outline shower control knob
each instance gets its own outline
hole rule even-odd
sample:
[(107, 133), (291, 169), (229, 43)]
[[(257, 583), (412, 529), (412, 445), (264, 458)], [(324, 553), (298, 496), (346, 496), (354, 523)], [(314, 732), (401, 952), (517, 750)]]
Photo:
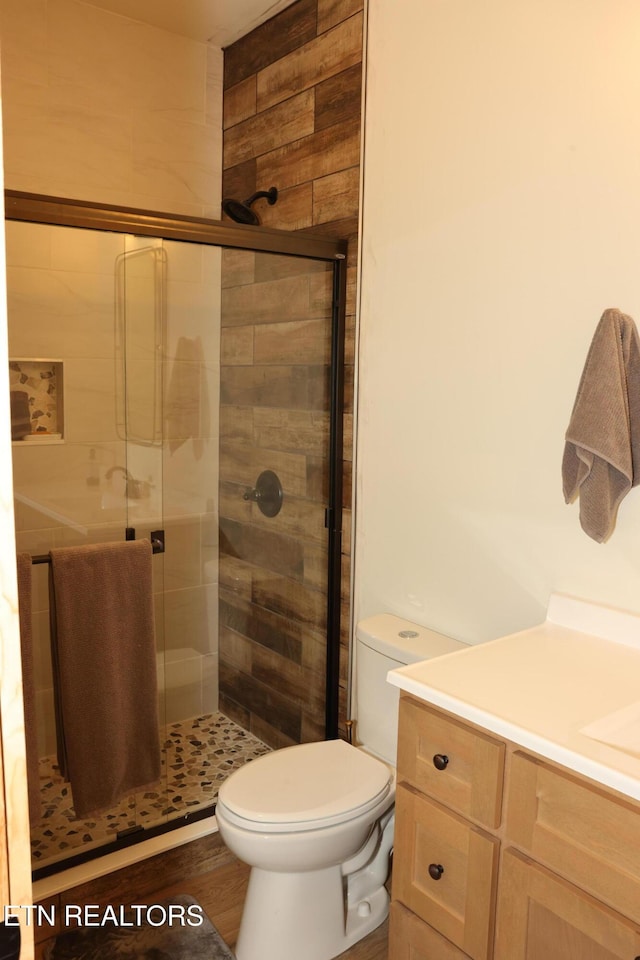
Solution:
[(443, 754), (435, 754), (433, 757), (433, 763), (437, 770), (442, 771), (446, 768), (449, 762), (448, 756)]
[(444, 867), (441, 864), (431, 863), (428, 868), (429, 875), (432, 879), (437, 881), (441, 878), (444, 871)]
[(257, 479), (255, 487), (246, 489), (243, 495), (243, 500), (256, 502), (261, 512), (268, 517), (275, 517), (282, 508), (283, 498), (283, 490), (279, 477), (272, 471), (266, 470), (261, 473)]

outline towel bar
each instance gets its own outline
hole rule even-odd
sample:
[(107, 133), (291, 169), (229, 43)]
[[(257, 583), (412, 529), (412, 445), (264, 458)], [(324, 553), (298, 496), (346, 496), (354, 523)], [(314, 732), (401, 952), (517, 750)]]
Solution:
[[(151, 543), (153, 554), (164, 553), (165, 547), (163, 539), (157, 539), (152, 536)], [(41, 564), (50, 563), (50, 557), (49, 553), (44, 555), (36, 555), (32, 557), (32, 564)]]

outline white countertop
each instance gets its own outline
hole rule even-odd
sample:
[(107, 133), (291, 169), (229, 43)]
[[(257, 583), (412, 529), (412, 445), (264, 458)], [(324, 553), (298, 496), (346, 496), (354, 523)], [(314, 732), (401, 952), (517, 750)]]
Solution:
[[(547, 620), (540, 626), (389, 672), (388, 682), (426, 702), (442, 708), (519, 745), (635, 799), (640, 801), (640, 617), (555, 594), (550, 603)], [(582, 728), (622, 710), (630, 721), (622, 725), (626, 742), (624, 751), (586, 735)], [(613, 735), (604, 732), (605, 739), (619, 739), (612, 723)]]

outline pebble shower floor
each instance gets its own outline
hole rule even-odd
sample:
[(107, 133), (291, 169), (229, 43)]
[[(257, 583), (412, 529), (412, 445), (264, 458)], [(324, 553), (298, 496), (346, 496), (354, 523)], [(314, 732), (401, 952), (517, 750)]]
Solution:
[(70, 787), (60, 775), (55, 756), (40, 758), (42, 817), (31, 828), (32, 868), (37, 869), (114, 841), (118, 833), (138, 826), (147, 827), (154, 826), (214, 803), (221, 784), (231, 772), (250, 760), (270, 751), (269, 747), (220, 712), (169, 724), (162, 730), (162, 777), (157, 789), (135, 794), (95, 818), (83, 820), (75, 820)]

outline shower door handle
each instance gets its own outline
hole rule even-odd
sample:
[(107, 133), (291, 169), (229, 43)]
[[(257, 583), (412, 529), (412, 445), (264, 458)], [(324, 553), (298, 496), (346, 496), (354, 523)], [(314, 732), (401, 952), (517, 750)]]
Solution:
[(256, 502), (264, 516), (273, 517), (279, 513), (283, 502), (283, 491), (281, 483), (277, 475), (273, 471), (267, 470), (261, 473), (257, 479), (255, 487), (246, 489), (243, 495), (243, 500)]

